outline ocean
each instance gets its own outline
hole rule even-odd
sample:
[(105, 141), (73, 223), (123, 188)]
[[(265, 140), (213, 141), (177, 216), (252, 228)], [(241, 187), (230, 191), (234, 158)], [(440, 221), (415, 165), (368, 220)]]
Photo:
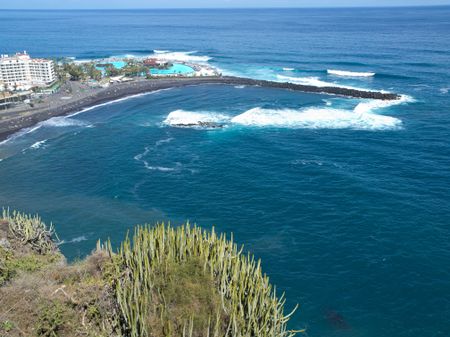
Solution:
[[(45, 222), (53, 222), (63, 243), (60, 247), (69, 259), (83, 257), (93, 249), (98, 238), (118, 244), (135, 224), (169, 221), (174, 225), (188, 221), (234, 235), (234, 239), (262, 260), (263, 268), (279, 291), (287, 294), (287, 310), (299, 302), (300, 308), (290, 322), (291, 329), (307, 328), (307, 336), (393, 337), (450, 336), (450, 7), (423, 8), (331, 9), (46, 11), (0, 11), (0, 53), (27, 50), (33, 57), (70, 57), (81, 59), (126, 55), (142, 56), (165, 52), (180, 60), (207, 63), (228, 74), (305, 84), (346, 86), (400, 93), (403, 99), (396, 104), (254, 87), (207, 85), (166, 90), (106, 104), (72, 116), (53, 118), (0, 144), (0, 205), (28, 212), (39, 212)], [(226, 128), (215, 130), (173, 128), (172, 124), (178, 121), (211, 121), (223, 123)]]

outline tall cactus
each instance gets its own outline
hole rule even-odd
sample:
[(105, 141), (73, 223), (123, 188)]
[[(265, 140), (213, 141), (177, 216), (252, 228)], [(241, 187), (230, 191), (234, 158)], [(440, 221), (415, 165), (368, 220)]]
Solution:
[[(297, 307), (288, 315), (284, 315), (285, 296), (278, 297), (267, 276), (262, 273), (260, 261), (256, 261), (252, 255), (244, 255), (235, 243), (222, 234), (218, 237), (214, 229), (210, 232), (189, 224), (174, 228), (169, 225), (159, 224), (154, 227), (146, 226), (137, 226), (134, 232), (133, 240), (127, 237), (116, 254), (112, 251), (111, 244), (106, 245), (110, 255), (115, 257), (120, 274), (115, 283), (115, 293), (130, 337), (146, 337), (150, 335), (147, 319), (155, 294), (154, 283), (155, 272), (168, 263), (184, 263), (194, 259), (201, 261), (204, 273), (210, 273), (221, 299), (223, 312), (227, 317), (227, 328), (220, 332), (221, 313), (211, 313), (208, 330), (204, 336), (231, 337), (292, 337), (297, 333), (287, 329), (287, 323)], [(193, 322), (186, 322), (183, 332), (185, 336), (192, 335)], [(161, 310), (162, 320), (164, 314)]]
[(52, 223), (49, 227), (44, 223), (38, 215), (29, 215), (15, 211), (11, 212), (7, 209), (3, 209), (2, 216), (2, 220), (8, 223), (10, 233), (23, 244), (28, 244), (36, 251), (40, 253), (45, 254), (55, 251), (56, 247), (53, 238), (54, 236), (58, 241), (58, 239)]

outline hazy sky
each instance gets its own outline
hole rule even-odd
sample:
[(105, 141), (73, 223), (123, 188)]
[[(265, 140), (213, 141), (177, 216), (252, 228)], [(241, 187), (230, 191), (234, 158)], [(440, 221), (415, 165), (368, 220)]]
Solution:
[(406, 6), (429, 5), (450, 5), (450, 0), (13, 0), (0, 0), (0, 9), (26, 8), (43, 9), (92, 8), (191, 8), (230, 7), (328, 7), (351, 6)]

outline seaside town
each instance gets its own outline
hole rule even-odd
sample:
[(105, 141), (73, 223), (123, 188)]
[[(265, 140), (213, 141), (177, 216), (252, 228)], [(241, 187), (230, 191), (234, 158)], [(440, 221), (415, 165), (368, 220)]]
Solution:
[[(204, 63), (198, 64), (173, 59), (173, 55), (161, 53), (146, 57), (115, 57), (91, 60), (75, 60), (67, 58), (57, 60), (33, 58), (25, 51), (11, 55), (0, 55), (0, 142), (19, 130), (56, 116), (68, 115), (101, 104), (135, 95), (184, 86), (212, 84), (242, 86), (251, 86), (264, 87), (358, 98), (386, 100), (396, 100), (401, 97), (394, 93), (371, 91), (335, 86), (326, 87), (232, 76), (224, 76), (216, 69)], [(172, 126), (212, 128), (222, 127), (221, 124), (197, 122), (181, 123)]]
[(76, 61), (69, 59), (54, 61), (49, 59), (33, 58), (25, 51), (10, 55), (0, 55), (0, 110), (15, 109), (22, 109), (27, 107), (33, 107), (37, 103), (42, 103), (50, 94), (61, 93), (60, 100), (68, 100), (73, 96), (89, 89), (105, 88), (117, 83), (149, 80), (161, 78), (188, 77), (217, 77), (221, 75), (219, 71), (209, 66), (171, 60), (160, 57), (107, 58), (98, 60)]

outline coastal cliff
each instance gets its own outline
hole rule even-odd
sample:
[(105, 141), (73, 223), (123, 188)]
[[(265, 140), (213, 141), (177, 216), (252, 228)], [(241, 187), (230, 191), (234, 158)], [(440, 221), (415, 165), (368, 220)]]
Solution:
[(46, 226), (38, 216), (31, 216), (15, 212), (4, 211), (0, 221), (0, 336), (128, 336), (132, 337), (161, 336), (233, 336), (290, 337), (299, 332), (287, 330), (287, 322), (292, 314), (284, 315), (284, 296), (278, 297), (267, 276), (262, 273), (260, 263), (250, 255), (243, 255), (241, 249), (224, 235), (219, 235), (188, 224), (175, 228), (161, 224), (154, 226), (137, 226), (132, 239), (127, 237), (118, 250), (114, 250), (109, 242), (99, 244), (86, 259), (68, 264), (58, 249), (58, 239), (52, 226)]

